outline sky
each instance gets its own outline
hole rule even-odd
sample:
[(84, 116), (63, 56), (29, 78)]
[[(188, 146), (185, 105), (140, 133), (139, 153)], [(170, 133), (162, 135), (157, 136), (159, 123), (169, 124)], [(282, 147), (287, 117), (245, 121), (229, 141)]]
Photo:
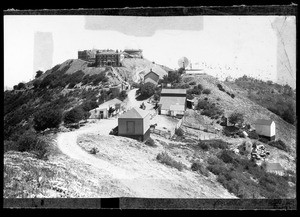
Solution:
[[(290, 17), (282, 22), (277, 22), (281, 31), (283, 30), (289, 34), (280, 34), (285, 36), (284, 45), (287, 49), (278, 56), (278, 46), (284, 42), (278, 39), (278, 35), (271, 24), (284, 17), (272, 16), (199, 16), (165, 17), (103, 16), (75, 16), (35, 15), (29, 16), (21, 15), (17, 16), (6, 15), (4, 19), (4, 85), (12, 87), (22, 81), (28, 81), (34, 78), (35, 72), (40, 69), (44, 71), (69, 59), (76, 59), (78, 50), (93, 49), (114, 49), (137, 48), (142, 49), (144, 58), (174, 69), (178, 68), (178, 60), (182, 57), (187, 57), (195, 68), (202, 68), (208, 74), (223, 78), (229, 75), (234, 78), (245, 74), (257, 78), (278, 82), (278, 62), (282, 55), (286, 55), (284, 60), (289, 59), (289, 66), (280, 68), (281, 75), (295, 76), (296, 71), (295, 28), (295, 17)], [(293, 88), (296, 84), (295, 77), (287, 81)], [(286, 28), (286, 23), (290, 24)]]

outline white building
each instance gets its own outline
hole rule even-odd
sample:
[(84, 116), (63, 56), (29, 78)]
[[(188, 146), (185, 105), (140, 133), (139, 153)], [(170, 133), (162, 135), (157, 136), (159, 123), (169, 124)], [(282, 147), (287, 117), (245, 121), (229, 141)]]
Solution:
[(274, 121), (270, 120), (261, 119), (257, 119), (254, 124), (255, 131), (260, 135), (258, 136), (264, 137), (270, 140), (275, 140), (276, 130), (276, 126)]

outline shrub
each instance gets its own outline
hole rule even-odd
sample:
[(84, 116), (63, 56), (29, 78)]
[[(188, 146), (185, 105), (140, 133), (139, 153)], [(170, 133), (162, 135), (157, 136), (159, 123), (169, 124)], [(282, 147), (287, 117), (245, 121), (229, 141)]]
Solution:
[(232, 152), (228, 150), (223, 150), (219, 156), (220, 159), (223, 160), (224, 163), (233, 163), (235, 160), (235, 154)]
[(68, 124), (73, 123), (77, 123), (84, 118), (84, 112), (82, 108), (77, 108), (79, 107), (75, 108), (66, 113), (63, 119), (64, 121), (64, 123)]
[(214, 165), (209, 165), (207, 168), (209, 171), (216, 175), (218, 175), (225, 171), (226, 169), (227, 168), (223, 165), (218, 164)]
[(218, 89), (221, 91), (225, 92), (225, 90), (222, 86), (221, 84), (217, 84)]
[(35, 89), (39, 88), (40, 85), (42, 81), (40, 80), (35, 80), (33, 83), (33, 85)]
[(271, 141), (267, 144), (269, 145), (277, 148), (287, 152), (289, 151), (289, 147), (281, 140), (279, 139), (275, 141)]
[(196, 106), (197, 111), (198, 110), (203, 109), (209, 109), (210, 105), (208, 101), (204, 100), (199, 100)]
[(20, 90), (25, 88), (27, 86), (23, 83), (21, 81), (18, 85), (18, 89)]
[(120, 92), (118, 96), (118, 98), (122, 101), (127, 98), (127, 92), (124, 90)]
[(228, 120), (230, 123), (235, 125), (238, 124), (240, 125), (243, 124), (244, 120), (244, 115), (241, 113), (237, 112), (233, 112), (228, 118)]
[(46, 155), (48, 151), (48, 145), (46, 141), (41, 137), (39, 137), (35, 134), (33, 134), (28, 132), (22, 135), (21, 135), (17, 142), (17, 150), (21, 152), (31, 152), (35, 154), (40, 159), (45, 159)]
[(211, 93), (211, 90), (209, 89), (205, 89), (201, 92), (204, 94), (208, 94), (207, 95)]
[(259, 139), (259, 135), (257, 134), (255, 130), (251, 131), (248, 132), (248, 137), (251, 139)]
[(203, 175), (207, 177), (209, 176), (209, 172), (208, 171), (204, 166), (197, 162), (194, 162), (191, 166), (191, 170), (194, 171), (196, 171)]
[(184, 131), (180, 128), (176, 129), (175, 128), (175, 133), (176, 135), (181, 137), (182, 136), (184, 135)]
[(44, 109), (34, 114), (34, 119), (33, 117), (34, 125), (35, 126), (33, 126), (35, 130), (40, 131), (44, 130), (48, 128), (58, 128), (62, 120), (62, 112), (59, 110)]
[(140, 92), (142, 96), (148, 97), (152, 96), (155, 92), (155, 85), (151, 83), (145, 83), (147, 84), (143, 84), (140, 88)]
[(182, 171), (184, 167), (184, 165), (180, 162), (178, 162), (171, 158), (166, 152), (161, 152), (163, 153), (159, 153), (156, 158), (159, 162), (175, 168), (179, 170), (180, 171)]
[(232, 92), (231, 97), (234, 98), (235, 98), (235, 96)]
[(197, 82), (193, 81), (188, 84), (190, 85), (196, 85), (196, 83)]
[(150, 137), (145, 141), (145, 143), (146, 145), (152, 147), (156, 147), (155, 141)]
[(94, 154), (94, 155), (98, 153), (99, 151), (97, 148), (93, 147), (89, 152), (91, 153), (89, 154)]
[(207, 151), (208, 151), (210, 147), (207, 143), (200, 141), (198, 144), (198, 145), (202, 150)]
[(207, 161), (209, 165), (224, 165), (224, 162), (219, 159), (220, 158), (214, 157), (209, 157)]
[(35, 78), (36, 78), (40, 77), (43, 73), (43, 71), (39, 70), (36, 72)]
[(4, 152), (11, 151), (11, 150), (14, 151), (18, 151), (18, 147), (16, 142), (14, 141), (8, 140), (4, 140)]

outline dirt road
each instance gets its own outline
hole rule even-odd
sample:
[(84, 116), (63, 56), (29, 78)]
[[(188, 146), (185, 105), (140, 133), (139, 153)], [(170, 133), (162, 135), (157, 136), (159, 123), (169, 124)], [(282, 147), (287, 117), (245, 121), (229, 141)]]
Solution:
[[(168, 167), (156, 161), (156, 154), (164, 150), (162, 147), (152, 148), (137, 142), (137, 141), (121, 137), (116, 137), (108, 135), (111, 128), (115, 127), (117, 123), (117, 118), (113, 119), (101, 120), (95, 123), (90, 124), (72, 132), (60, 133), (57, 139), (58, 148), (67, 156), (79, 162), (84, 166), (88, 165), (94, 173), (90, 175), (95, 177), (103, 183), (119, 183), (115, 192), (124, 192), (115, 196), (120, 197), (128, 196), (137, 197), (144, 197), (153, 198), (157, 197), (164, 198), (218, 198), (222, 197), (229, 198), (234, 197), (220, 186), (214, 184), (202, 177), (188, 170), (180, 171), (174, 168)], [(81, 143), (81, 148), (77, 142), (78, 137), (88, 139), (96, 138), (93, 141), (93, 146), (98, 148), (99, 154), (95, 155), (89, 154), (84, 147), (87, 144)], [(105, 154), (106, 158), (103, 157)]]

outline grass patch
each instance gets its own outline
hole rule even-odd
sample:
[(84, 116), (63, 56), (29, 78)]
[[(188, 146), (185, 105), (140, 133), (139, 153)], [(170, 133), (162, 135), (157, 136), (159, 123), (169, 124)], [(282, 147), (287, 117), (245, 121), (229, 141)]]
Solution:
[(156, 158), (160, 163), (165, 164), (169, 166), (173, 167), (179, 170), (180, 171), (182, 171), (184, 167), (184, 165), (182, 163), (175, 160), (169, 156), (166, 152), (161, 152), (163, 153), (159, 153)]
[(268, 145), (272, 146), (287, 152), (289, 151), (289, 147), (281, 140), (279, 139), (275, 141), (272, 141), (268, 142)]

